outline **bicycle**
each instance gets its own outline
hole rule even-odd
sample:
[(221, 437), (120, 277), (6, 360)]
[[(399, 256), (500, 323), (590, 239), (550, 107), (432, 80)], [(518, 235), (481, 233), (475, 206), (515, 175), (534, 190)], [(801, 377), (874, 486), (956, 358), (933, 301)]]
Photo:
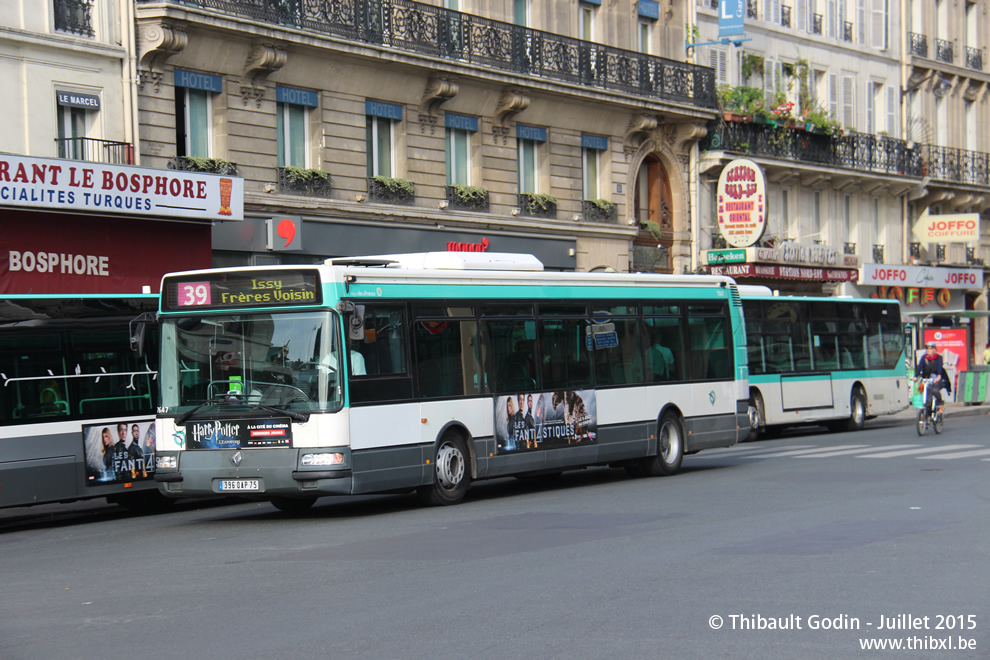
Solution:
[(930, 424), (936, 434), (941, 434), (944, 426), (944, 413), (939, 410), (941, 406), (935, 405), (935, 396), (931, 397), (933, 405), (929, 409), (928, 400), (928, 388), (933, 382), (933, 378), (925, 378), (916, 383), (912, 382), (912, 406), (919, 409), (916, 426), (917, 434), (924, 437)]

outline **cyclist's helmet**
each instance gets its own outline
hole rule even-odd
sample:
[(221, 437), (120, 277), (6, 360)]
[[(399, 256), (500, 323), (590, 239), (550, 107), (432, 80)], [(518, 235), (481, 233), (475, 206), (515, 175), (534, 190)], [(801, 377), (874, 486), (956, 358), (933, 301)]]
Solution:
[(937, 343), (933, 341), (929, 341), (925, 343), (925, 348), (936, 348), (937, 350)]

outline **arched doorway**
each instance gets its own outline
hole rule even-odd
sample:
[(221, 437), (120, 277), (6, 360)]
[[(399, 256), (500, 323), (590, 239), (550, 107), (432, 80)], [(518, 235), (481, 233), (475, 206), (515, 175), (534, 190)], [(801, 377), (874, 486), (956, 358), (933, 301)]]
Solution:
[(640, 230), (633, 242), (633, 270), (639, 272), (655, 272), (672, 273), (673, 224), (671, 187), (667, 172), (661, 160), (655, 154), (648, 154), (641, 163), (637, 173), (634, 197), (634, 217), (639, 226)]

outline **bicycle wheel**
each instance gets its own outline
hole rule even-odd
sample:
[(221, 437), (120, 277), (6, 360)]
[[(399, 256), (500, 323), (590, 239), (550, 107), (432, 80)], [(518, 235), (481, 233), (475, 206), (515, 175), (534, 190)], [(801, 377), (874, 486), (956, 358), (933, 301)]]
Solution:
[(924, 436), (927, 429), (927, 415), (925, 409), (919, 409), (918, 414), (916, 425), (917, 434), (920, 436)]

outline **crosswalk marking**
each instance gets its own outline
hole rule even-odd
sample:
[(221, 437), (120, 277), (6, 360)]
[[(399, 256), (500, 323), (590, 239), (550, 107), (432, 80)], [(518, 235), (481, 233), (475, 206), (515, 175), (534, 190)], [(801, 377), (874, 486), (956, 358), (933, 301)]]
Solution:
[(933, 456), (919, 456), (915, 458), (919, 459), (946, 460), (961, 458), (966, 458), (990, 454), (990, 449), (978, 449), (980, 450), (964, 451), (946, 454), (941, 454)]
[(899, 451), (885, 451), (880, 453), (872, 454), (859, 455), (858, 458), (886, 458), (925, 453), (930, 453), (950, 450), (969, 449), (979, 447), (980, 445), (963, 444), (961, 445), (953, 445), (931, 446), (918, 449), (914, 449)]
[[(806, 449), (786, 451), (761, 455), (761, 458), (778, 457), (799, 456), (805, 454), (813, 454), (813, 453), (826, 451), (830, 448), (820, 447), (812, 449)], [(831, 448), (835, 450), (852, 449), (864, 448), (867, 450), (873, 449), (868, 445), (838, 445)]]
[[(872, 451), (878, 448), (874, 446), (868, 446), (864, 448), (849, 449), (837, 451), (834, 451), (822, 448), (821, 453), (804, 454), (797, 457), (801, 458), (821, 458), (834, 456), (847, 455)], [(916, 444), (907, 444), (903, 445), (891, 445), (883, 448), (888, 450), (895, 449), (903, 449), (920, 447)]]

